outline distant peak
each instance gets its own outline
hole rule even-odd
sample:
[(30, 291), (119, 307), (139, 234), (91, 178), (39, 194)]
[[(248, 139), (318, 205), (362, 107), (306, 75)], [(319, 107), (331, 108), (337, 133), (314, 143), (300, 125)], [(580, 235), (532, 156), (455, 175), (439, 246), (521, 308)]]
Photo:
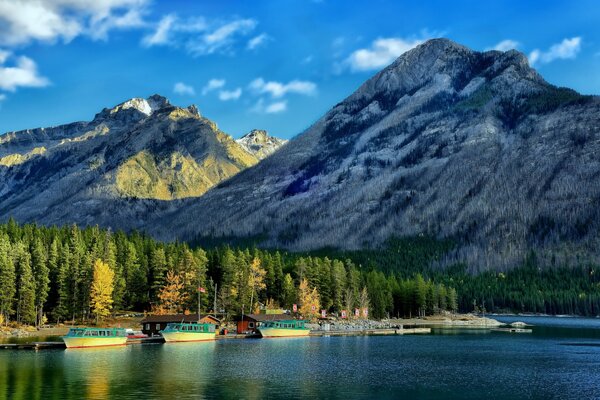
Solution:
[(266, 138), (269, 137), (267, 130), (253, 129), (252, 130), (243, 136), (242, 135), (242, 139), (245, 138), (258, 137), (262, 137)]
[(121, 103), (110, 110), (110, 114), (116, 113), (122, 110), (134, 109), (148, 116), (152, 114), (155, 111), (171, 105), (165, 97), (156, 94), (151, 96), (146, 99), (142, 98), (133, 98)]

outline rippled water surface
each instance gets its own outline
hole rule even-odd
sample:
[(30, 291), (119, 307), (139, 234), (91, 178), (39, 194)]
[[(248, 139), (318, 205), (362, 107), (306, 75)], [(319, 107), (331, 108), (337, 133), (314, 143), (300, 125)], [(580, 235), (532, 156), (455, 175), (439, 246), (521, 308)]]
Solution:
[(444, 399), (452, 398), (479, 399), (487, 398), (600, 399), (600, 319), (524, 317), (498, 317), (506, 322), (521, 321), (536, 324), (533, 334), (515, 334), (473, 330), (434, 329), (434, 334), (421, 336), (357, 337), (336, 337), (258, 340), (224, 340), (208, 343), (137, 345), (120, 348), (28, 351), (0, 350), (0, 398), (34, 399), (125, 398), (137, 399), (148, 398), (245, 398), (249, 399), (278, 398), (407, 398)]

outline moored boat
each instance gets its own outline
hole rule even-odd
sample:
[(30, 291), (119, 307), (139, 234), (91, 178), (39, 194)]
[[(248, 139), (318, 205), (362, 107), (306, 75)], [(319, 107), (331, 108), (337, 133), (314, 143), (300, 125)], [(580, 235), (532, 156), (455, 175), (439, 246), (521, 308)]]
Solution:
[(262, 322), (260, 326), (257, 329), (263, 338), (282, 337), (300, 337), (309, 335), (310, 329), (305, 327), (306, 320), (281, 320), (279, 321), (270, 321)]
[(125, 328), (96, 328), (84, 327), (82, 328), (70, 328), (69, 332), (64, 336), (62, 338), (67, 348), (83, 348), (92, 347), (115, 346), (125, 345), (127, 341), (127, 336)]
[(183, 323), (169, 323), (161, 333), (166, 342), (183, 342), (206, 341), (215, 340), (216, 333), (214, 324), (206, 323), (198, 323), (194, 322), (188, 323), (181, 322)]

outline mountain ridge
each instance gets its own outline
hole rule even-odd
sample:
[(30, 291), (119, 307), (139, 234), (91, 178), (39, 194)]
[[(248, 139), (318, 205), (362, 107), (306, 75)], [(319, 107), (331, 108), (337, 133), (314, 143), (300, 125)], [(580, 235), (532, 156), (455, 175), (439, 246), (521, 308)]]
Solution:
[[(192, 239), (197, 236), (265, 236), (263, 245), (305, 250), (323, 247), (357, 248), (380, 245), (391, 236), (427, 235), (442, 238), (458, 238), (461, 243), (449, 261), (467, 261), (482, 269), (515, 265), (530, 248), (538, 248), (549, 259), (564, 247), (556, 262), (569, 262), (578, 258), (598, 261), (595, 245), (599, 213), (585, 202), (598, 203), (600, 188), (591, 177), (600, 174), (600, 164), (588, 162), (598, 148), (600, 104), (598, 97), (580, 95), (574, 91), (549, 84), (527, 63), (527, 58), (516, 50), (477, 52), (445, 39), (434, 39), (406, 53), (371, 78), (273, 156), (210, 190), (203, 197), (182, 203), (179, 209), (167, 209), (168, 223), (149, 221), (148, 230), (159, 237)], [(180, 216), (204, 221), (202, 226), (189, 226)], [(576, 234), (578, 224), (586, 226), (585, 233)]]
[(99, 112), (90, 122), (78, 122), (50, 128), (40, 128), (8, 133), (0, 137), (0, 176), (6, 184), (0, 189), (0, 206), (4, 220), (10, 216), (22, 221), (34, 221), (42, 223), (59, 223), (98, 224), (117, 228), (130, 229), (141, 225), (145, 215), (157, 207), (155, 201), (168, 201), (201, 195), (211, 187), (259, 161), (257, 157), (243, 149), (232, 137), (219, 130), (214, 122), (202, 116), (194, 105), (185, 108), (174, 106), (164, 97), (155, 94), (146, 99), (134, 98)]

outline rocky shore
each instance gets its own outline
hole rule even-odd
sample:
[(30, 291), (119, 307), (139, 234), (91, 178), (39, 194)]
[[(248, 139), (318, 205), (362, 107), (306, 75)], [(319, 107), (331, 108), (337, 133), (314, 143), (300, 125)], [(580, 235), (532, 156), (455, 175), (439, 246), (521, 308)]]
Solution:
[(359, 320), (333, 319), (307, 325), (310, 329), (317, 330), (358, 330), (385, 329), (410, 326), (437, 326), (458, 327), (481, 328), (497, 327), (503, 325), (501, 322), (490, 318), (476, 316), (472, 314), (457, 314), (451, 315), (442, 315), (430, 316), (423, 318), (399, 319), (385, 319), (380, 321), (372, 320)]

